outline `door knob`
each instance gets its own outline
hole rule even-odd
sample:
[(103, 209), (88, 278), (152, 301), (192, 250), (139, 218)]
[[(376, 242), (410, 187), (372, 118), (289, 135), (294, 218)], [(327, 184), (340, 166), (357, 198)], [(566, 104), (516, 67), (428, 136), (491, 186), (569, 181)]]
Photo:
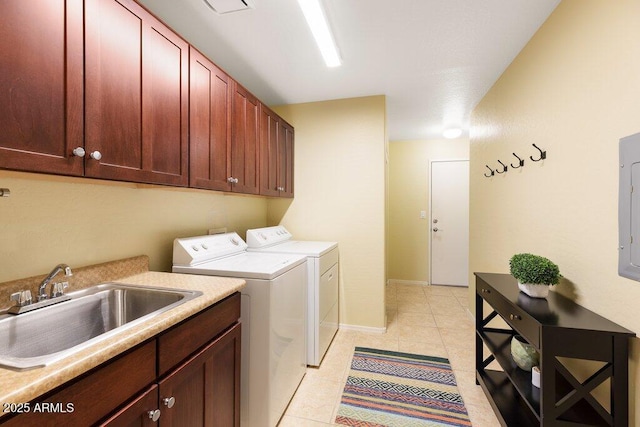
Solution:
[(84, 157), (86, 153), (83, 147), (75, 147), (72, 152), (74, 156), (80, 157)]
[(435, 224), (439, 223), (438, 222), (438, 219), (434, 219), (433, 222)]
[(436, 228), (435, 226), (432, 230), (435, 232), (439, 231), (438, 230), (437, 226)]
[(101, 152), (96, 150), (96, 151), (91, 152), (90, 155), (91, 158), (99, 161), (102, 157), (102, 156)]

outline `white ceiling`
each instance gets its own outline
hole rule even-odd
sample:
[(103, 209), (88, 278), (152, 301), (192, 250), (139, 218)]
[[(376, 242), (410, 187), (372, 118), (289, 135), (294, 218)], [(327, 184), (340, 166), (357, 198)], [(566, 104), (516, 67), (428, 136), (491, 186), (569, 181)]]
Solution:
[(343, 62), (342, 67), (326, 68), (296, 0), (254, 0), (256, 9), (217, 16), (202, 0), (138, 0), (269, 106), (383, 94), (387, 96), (387, 115), (389, 140), (440, 138), (443, 128), (450, 126), (462, 126), (467, 135), (471, 111), (559, 3), (561, 0), (323, 0)]

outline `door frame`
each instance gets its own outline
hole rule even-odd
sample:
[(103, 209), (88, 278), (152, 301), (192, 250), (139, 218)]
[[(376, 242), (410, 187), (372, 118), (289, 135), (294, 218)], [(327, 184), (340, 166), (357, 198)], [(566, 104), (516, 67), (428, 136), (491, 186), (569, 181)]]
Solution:
[(433, 192), (433, 188), (432, 171), (434, 162), (435, 163), (460, 162), (464, 161), (470, 164), (470, 159), (466, 158), (453, 158), (449, 159), (438, 159), (430, 160), (429, 163), (428, 174), (427, 178), (429, 181), (428, 190), (429, 188), (429, 208), (428, 247), (429, 252), (428, 261), (429, 272), (428, 281), (429, 285), (433, 285), (432, 274), (433, 271), (432, 266), (432, 241), (433, 235), (432, 231), (433, 221), (433, 202), (432, 198)]

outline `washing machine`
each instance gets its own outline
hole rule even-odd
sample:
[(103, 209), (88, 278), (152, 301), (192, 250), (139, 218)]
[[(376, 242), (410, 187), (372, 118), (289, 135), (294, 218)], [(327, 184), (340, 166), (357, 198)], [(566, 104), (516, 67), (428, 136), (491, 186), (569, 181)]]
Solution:
[(241, 291), (241, 321), (242, 325), (241, 354), (241, 426), (246, 427), (275, 427), (293, 396), (306, 371), (306, 309), (307, 269), (305, 255), (247, 252), (247, 245), (236, 232), (223, 234), (174, 239), (172, 272), (240, 278), (246, 280), (246, 285)]
[(338, 250), (337, 242), (306, 241), (292, 240), (292, 235), (284, 226), (275, 226), (248, 230), (246, 235), (249, 252), (292, 254), (305, 255), (307, 259), (308, 288), (307, 295), (307, 365), (318, 367), (339, 327)]

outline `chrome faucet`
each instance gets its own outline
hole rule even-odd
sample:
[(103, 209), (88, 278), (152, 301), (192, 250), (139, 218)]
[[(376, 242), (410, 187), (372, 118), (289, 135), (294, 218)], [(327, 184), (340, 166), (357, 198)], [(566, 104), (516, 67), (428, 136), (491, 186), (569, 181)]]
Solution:
[(48, 297), (46, 291), (46, 287), (57, 274), (64, 271), (65, 276), (72, 276), (72, 270), (68, 265), (64, 264), (57, 265), (39, 285), (38, 297), (38, 301), (46, 300)]

